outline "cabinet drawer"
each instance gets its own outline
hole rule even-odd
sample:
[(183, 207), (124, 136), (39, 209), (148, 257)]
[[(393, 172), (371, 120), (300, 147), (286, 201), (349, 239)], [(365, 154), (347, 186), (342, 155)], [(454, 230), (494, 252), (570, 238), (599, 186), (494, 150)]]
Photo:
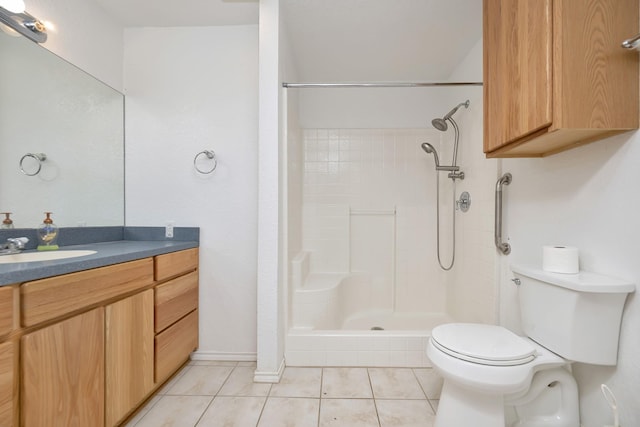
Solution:
[(137, 289), (153, 283), (153, 261), (150, 257), (140, 260), (125, 263), (24, 283), (21, 287), (21, 300), (22, 308), (21, 313), (22, 325), (26, 327), (61, 316)]
[(155, 280), (159, 281), (184, 273), (194, 270), (198, 267), (198, 262), (199, 258), (198, 253), (198, 248), (185, 250), (161, 255), (155, 257)]
[(13, 330), (14, 306), (14, 286), (4, 286), (0, 288), (0, 337), (6, 336)]
[(198, 304), (198, 272), (194, 271), (184, 276), (179, 277), (155, 288), (155, 332), (157, 333), (163, 330), (187, 314), (197, 308)]
[(182, 319), (155, 337), (155, 379), (156, 383), (163, 381), (185, 362), (188, 358), (190, 353), (196, 349), (198, 345), (198, 310), (195, 310)]

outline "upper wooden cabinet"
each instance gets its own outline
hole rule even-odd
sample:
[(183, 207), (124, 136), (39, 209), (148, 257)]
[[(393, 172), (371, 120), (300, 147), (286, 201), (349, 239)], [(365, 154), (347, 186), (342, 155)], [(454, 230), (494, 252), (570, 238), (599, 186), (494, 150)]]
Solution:
[(539, 157), (552, 154), (609, 136), (638, 128), (639, 112), (639, 61), (637, 53), (620, 48), (621, 41), (638, 32), (638, 0), (484, 0), (484, 151), (488, 157)]

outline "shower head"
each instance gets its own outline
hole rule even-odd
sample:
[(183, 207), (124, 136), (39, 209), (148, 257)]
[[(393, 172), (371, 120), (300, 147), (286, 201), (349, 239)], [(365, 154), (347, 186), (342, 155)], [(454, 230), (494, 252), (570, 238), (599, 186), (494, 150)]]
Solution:
[(434, 128), (442, 132), (446, 131), (448, 128), (448, 126), (445, 119), (441, 118), (434, 118), (431, 122)]
[(468, 108), (470, 103), (468, 99), (466, 101), (459, 104), (450, 111), (442, 118), (436, 118), (432, 120), (432, 124), (434, 128), (438, 130), (443, 132), (448, 129), (448, 125), (446, 121), (451, 119), (451, 118), (457, 111), (461, 106)]

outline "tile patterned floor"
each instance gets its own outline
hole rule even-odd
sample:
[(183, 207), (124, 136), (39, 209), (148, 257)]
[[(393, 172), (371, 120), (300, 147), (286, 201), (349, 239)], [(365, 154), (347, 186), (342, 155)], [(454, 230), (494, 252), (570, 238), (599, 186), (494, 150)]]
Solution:
[(364, 427), (432, 427), (443, 382), (432, 369), (424, 368), (286, 368), (279, 384), (253, 383), (255, 363), (235, 362), (212, 362), (194, 361), (185, 366), (125, 427)]

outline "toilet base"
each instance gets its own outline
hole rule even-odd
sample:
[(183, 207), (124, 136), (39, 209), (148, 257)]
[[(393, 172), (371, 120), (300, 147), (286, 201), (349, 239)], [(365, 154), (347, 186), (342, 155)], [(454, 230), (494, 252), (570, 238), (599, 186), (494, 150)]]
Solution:
[(505, 426), (505, 408), (503, 396), (494, 394), (484, 394), (476, 392), (470, 392), (468, 389), (460, 387), (449, 381), (445, 381), (443, 387), (439, 403), (434, 427), (467, 427), (471, 425), (475, 427), (501, 427)]
[(521, 393), (508, 395), (485, 393), (459, 386), (456, 382), (445, 380), (443, 386), (434, 427), (496, 427), (505, 427), (507, 420), (505, 414), (505, 399), (515, 417), (510, 417), (509, 426), (514, 427), (580, 427), (577, 385), (572, 375), (564, 368), (553, 368), (546, 370), (538, 371), (533, 377), (530, 387)]

